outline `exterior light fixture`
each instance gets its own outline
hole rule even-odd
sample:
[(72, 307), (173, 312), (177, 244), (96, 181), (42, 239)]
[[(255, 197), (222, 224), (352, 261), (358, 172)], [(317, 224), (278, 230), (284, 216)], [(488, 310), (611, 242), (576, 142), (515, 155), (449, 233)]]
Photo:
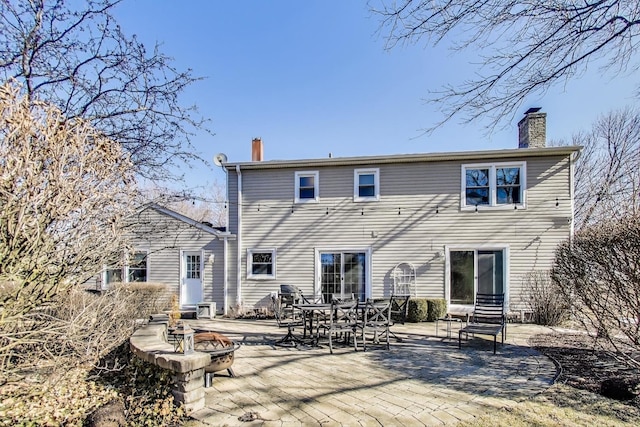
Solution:
[(170, 334), (173, 338), (174, 352), (179, 353), (186, 355), (194, 352), (194, 339), (195, 331), (187, 325), (181, 322), (176, 326), (176, 327), (170, 330)]

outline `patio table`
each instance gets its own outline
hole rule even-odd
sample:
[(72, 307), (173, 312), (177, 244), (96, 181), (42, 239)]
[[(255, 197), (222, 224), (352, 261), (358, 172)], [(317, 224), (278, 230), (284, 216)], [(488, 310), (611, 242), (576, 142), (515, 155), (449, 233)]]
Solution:
[(307, 326), (308, 325), (309, 332), (312, 339), (316, 344), (318, 337), (313, 335), (313, 328), (314, 318), (318, 318), (319, 315), (324, 315), (331, 311), (332, 307), (331, 303), (298, 303), (293, 306), (298, 309), (302, 312), (304, 320), (304, 327), (303, 338), (306, 338)]
[(436, 336), (438, 336), (439, 326), (439, 322), (445, 322), (446, 326), (446, 337), (449, 339), (453, 338), (452, 337), (452, 322), (455, 322), (461, 324), (462, 320), (459, 318), (447, 316), (446, 316), (436, 319)]

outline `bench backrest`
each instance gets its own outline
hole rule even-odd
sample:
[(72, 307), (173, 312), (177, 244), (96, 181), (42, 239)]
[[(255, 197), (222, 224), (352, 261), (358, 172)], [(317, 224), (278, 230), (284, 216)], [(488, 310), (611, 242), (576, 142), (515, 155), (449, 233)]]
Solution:
[(476, 295), (476, 301), (474, 309), (473, 320), (474, 323), (479, 323), (502, 324), (505, 322), (504, 307), (504, 294), (479, 294)]

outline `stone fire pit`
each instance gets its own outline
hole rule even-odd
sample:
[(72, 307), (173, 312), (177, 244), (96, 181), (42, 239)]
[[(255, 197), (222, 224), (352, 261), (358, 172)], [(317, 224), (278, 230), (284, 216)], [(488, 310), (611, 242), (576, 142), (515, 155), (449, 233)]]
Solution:
[(230, 377), (236, 377), (231, 367), (234, 360), (234, 352), (241, 346), (234, 342), (224, 335), (215, 332), (207, 331), (201, 331), (194, 334), (194, 347), (196, 351), (210, 354), (210, 363), (203, 368), (207, 374), (205, 380), (210, 379), (211, 374), (225, 370), (227, 370)]

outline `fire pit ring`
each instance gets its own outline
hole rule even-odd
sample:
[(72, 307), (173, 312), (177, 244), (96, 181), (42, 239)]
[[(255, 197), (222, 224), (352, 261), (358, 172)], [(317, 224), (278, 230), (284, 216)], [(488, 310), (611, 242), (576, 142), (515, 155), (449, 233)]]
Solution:
[(203, 352), (210, 354), (211, 359), (210, 364), (204, 367), (206, 374), (213, 374), (220, 371), (227, 370), (230, 377), (236, 377), (231, 367), (234, 360), (234, 353), (241, 346), (225, 336), (219, 333), (208, 331), (195, 332), (194, 339), (194, 348), (196, 351)]

